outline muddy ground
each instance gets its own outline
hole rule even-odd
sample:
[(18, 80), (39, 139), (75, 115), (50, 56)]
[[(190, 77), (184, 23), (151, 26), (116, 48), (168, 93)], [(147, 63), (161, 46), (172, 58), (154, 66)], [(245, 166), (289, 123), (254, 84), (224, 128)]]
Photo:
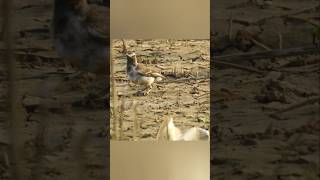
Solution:
[[(126, 67), (127, 59), (123, 52), (122, 40), (113, 40), (112, 45), (112, 59), (114, 64), (115, 96), (115, 111), (116, 115), (111, 117), (111, 126), (113, 138), (120, 140), (156, 140), (157, 132), (161, 124), (167, 116), (172, 116), (176, 126), (184, 130), (195, 126), (209, 129), (210, 123), (210, 111), (209, 107), (210, 91), (209, 66), (210, 62), (209, 53), (209, 40), (125, 40), (128, 50), (136, 52), (139, 62), (163, 74), (167, 78), (160, 82), (155, 84), (150, 94), (144, 96), (137, 92), (143, 89), (145, 86), (136, 85), (129, 83), (126, 71)], [(113, 126), (114, 119), (118, 119), (117, 126), (118, 135), (116, 135)], [(122, 131), (120, 124), (122, 120)]]
[[(71, 73), (75, 70), (65, 65), (57, 56), (52, 46), (49, 31), (49, 25), (53, 8), (53, 1), (35, 0), (17, 0), (14, 5), (13, 20), (14, 54), (17, 61), (17, 85), (18, 94), (16, 102), (18, 106), (15, 110), (19, 123), (17, 131), (14, 136), (20, 139), (20, 159), (17, 163), (22, 167), (20, 175), (25, 179), (102, 179), (107, 179), (109, 162), (108, 158), (107, 119), (106, 103), (101, 101), (92, 101), (86, 88), (91, 82), (83, 77), (71, 80), (62, 73)], [(5, 46), (1, 39), (0, 44), (1, 68), (0, 73), (1, 102), (0, 113), (0, 179), (11, 179), (10, 167), (15, 167), (10, 157), (6, 162), (6, 149), (9, 154), (10, 135), (8, 117), (8, 108), (7, 93), (8, 89), (7, 72), (3, 57)], [(104, 84), (100, 84), (95, 90), (103, 89)], [(3, 20), (1, 17), (1, 25)]]
[[(280, 180), (299, 179), (319, 179), (320, 175), (319, 148), (320, 143), (319, 88), (320, 58), (319, 53), (313, 53), (283, 57), (271, 56), (257, 59), (221, 58), (226, 55), (233, 55), (279, 49), (281, 43), (283, 49), (299, 47), (315, 47), (312, 43), (312, 31), (319, 23), (319, 16), (320, 12), (319, 1), (298, 1), (274, 0), (272, 6), (260, 6), (251, 1), (214, 0), (211, 4), (211, 31), (213, 60), (217, 60), (236, 64), (241, 66), (233, 66), (216, 61), (212, 67), (211, 111), (212, 115), (211, 126), (211, 178), (218, 180), (241, 179), (276, 179)], [(246, 49), (239, 45), (246, 38), (235, 40), (238, 31), (245, 29), (253, 33), (259, 44), (253, 44), (253, 47)], [(232, 27), (231, 40), (228, 39), (230, 22), (232, 18)]]

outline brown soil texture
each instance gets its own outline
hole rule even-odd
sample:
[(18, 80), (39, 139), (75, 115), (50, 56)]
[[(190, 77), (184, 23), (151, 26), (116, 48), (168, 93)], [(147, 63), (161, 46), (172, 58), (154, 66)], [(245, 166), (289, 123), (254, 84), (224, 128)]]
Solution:
[[(163, 74), (166, 78), (159, 82), (155, 82), (151, 91), (148, 95), (140, 95), (139, 91), (143, 90), (145, 86), (129, 83), (126, 71), (127, 60), (123, 52), (122, 40), (113, 40), (112, 45), (112, 58), (114, 65), (115, 101), (112, 100), (112, 108), (115, 108), (111, 117), (111, 126), (113, 139), (124, 140), (156, 140), (157, 132), (161, 124), (166, 118), (173, 117), (175, 125), (183, 130), (193, 127), (209, 128), (210, 108), (209, 104), (210, 94), (209, 63), (210, 65), (209, 48), (210, 40), (125, 40), (128, 51), (135, 51), (139, 62), (150, 68)], [(115, 132), (113, 125), (116, 118), (117, 120), (117, 132)]]
[[(14, 5), (13, 16), (14, 57), (17, 61), (16, 86), (17, 94), (14, 113), (17, 117), (17, 127), (14, 134), (10, 136), (10, 124), (8, 120), (8, 95), (9, 85), (7, 77), (6, 61), (3, 57), (6, 44), (0, 39), (0, 56), (1, 62), (0, 79), (0, 99), (1, 103), (0, 112), (0, 180), (11, 179), (10, 168), (21, 167), (20, 172), (21, 179), (50, 179), (54, 180), (73, 179), (108, 179), (108, 168), (109, 164), (108, 153), (107, 113), (104, 101), (93, 98), (93, 94), (105, 88), (103, 83), (95, 86), (87, 76), (79, 76), (69, 79), (65, 73), (73, 73), (75, 69), (66, 66), (56, 54), (52, 46), (49, 30), (54, 1), (42, 0), (17, 0)], [(15, 162), (19, 165), (17, 167), (11, 158), (6, 163), (6, 157), (10, 155), (11, 137), (17, 138), (20, 158)], [(4, 19), (0, 17), (1, 25)], [(88, 89), (92, 86), (96, 87)]]
[[(242, 66), (230, 66), (214, 60), (227, 55), (235, 55), (244, 53), (263, 52), (268, 48), (274, 50), (280, 48), (279, 37), (282, 37), (282, 49), (316, 46), (312, 43), (312, 33), (319, 23), (319, 16), (320, 12), (319, 1), (298, 1), (274, 0), (271, 6), (264, 6), (258, 5), (259, 1), (247, 1), (217, 0), (211, 2), (211, 30), (213, 61), (211, 76), (212, 80), (211, 99), (211, 178), (218, 180), (241, 179), (277, 179), (281, 180), (298, 179), (320, 179), (320, 165), (319, 160), (320, 148), (319, 88), (320, 58), (319, 53), (315, 53), (283, 57), (268, 57), (256, 59), (239, 59), (223, 58), (223, 61)], [(260, 46), (249, 41), (252, 47), (244, 50), (239, 43), (243, 43), (246, 37), (242, 39), (236, 36), (240, 30), (249, 30)], [(230, 19), (232, 19), (232, 32), (231, 39), (228, 38), (230, 26)]]

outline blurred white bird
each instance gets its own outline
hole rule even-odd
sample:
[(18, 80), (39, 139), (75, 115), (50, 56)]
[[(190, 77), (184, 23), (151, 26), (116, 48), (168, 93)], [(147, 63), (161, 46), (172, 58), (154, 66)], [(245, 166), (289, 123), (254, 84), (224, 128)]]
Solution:
[(163, 121), (158, 131), (157, 138), (157, 140), (161, 140), (178, 141), (194, 141), (205, 140), (209, 140), (210, 134), (209, 136), (209, 131), (205, 129), (197, 127), (193, 127), (182, 132), (180, 128), (176, 127), (173, 121), (173, 118), (171, 117), (168, 119)]

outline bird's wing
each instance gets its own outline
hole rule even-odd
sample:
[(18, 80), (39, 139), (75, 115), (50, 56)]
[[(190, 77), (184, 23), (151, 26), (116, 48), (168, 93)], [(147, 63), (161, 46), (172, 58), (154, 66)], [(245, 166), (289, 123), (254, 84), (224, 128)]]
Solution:
[(139, 74), (143, 76), (159, 77), (164, 78), (166, 78), (160, 73), (156, 72), (149, 68), (148, 68), (141, 64), (138, 64), (136, 68), (136, 70), (138, 73)]
[(149, 68), (148, 68), (141, 64), (138, 64), (136, 67), (136, 72), (137, 70), (138, 74), (145, 76), (150, 76), (152, 72), (153, 71)]
[(88, 29), (89, 34), (96, 39), (104, 43), (109, 42), (110, 39), (109, 34), (109, 21), (110, 17), (109, 12), (109, 8), (108, 8), (104, 6), (94, 5), (90, 5), (90, 9), (88, 13), (88, 18), (87, 16), (86, 22)]

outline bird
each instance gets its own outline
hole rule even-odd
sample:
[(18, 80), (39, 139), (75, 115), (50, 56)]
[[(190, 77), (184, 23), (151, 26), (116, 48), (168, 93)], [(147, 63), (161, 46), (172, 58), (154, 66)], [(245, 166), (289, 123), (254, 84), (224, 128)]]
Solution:
[(160, 81), (166, 77), (161, 74), (162, 73), (153, 70), (147, 67), (142, 64), (138, 63), (138, 60), (136, 55), (135, 52), (129, 51), (127, 53), (126, 51), (127, 64), (126, 73), (127, 71), (128, 79), (131, 81), (136, 84), (144, 85), (146, 86), (144, 90), (142, 91), (146, 91), (142, 94), (147, 95), (150, 93), (150, 92), (152, 88), (152, 83)]
[(110, 52), (109, 51), (110, 44), (109, 29), (109, 8), (105, 6), (101, 6), (93, 4), (88, 4), (87, 0), (54, 0), (54, 8), (51, 26), (51, 30), (54, 46), (59, 56), (64, 59), (76, 68), (82, 71), (104, 76), (105, 78), (110, 73), (108, 61)]
[(175, 125), (171, 116), (170, 118), (163, 121), (158, 131), (157, 136), (157, 140), (161, 140), (178, 141), (190, 141), (209, 140), (210, 137), (209, 132), (209, 131), (205, 129), (197, 127), (193, 127), (183, 131), (179, 128), (175, 126)]

